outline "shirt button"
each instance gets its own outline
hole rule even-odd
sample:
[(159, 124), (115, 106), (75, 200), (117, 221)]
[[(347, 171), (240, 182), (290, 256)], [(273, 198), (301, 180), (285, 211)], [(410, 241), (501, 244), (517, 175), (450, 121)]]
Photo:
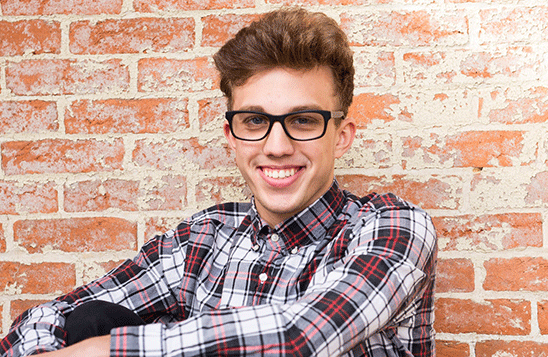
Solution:
[(277, 234), (273, 234), (271, 237), (271, 239), (273, 242), (277, 242), (279, 240), (279, 236)]
[(291, 249), (291, 254), (297, 254), (298, 252), (298, 248), (297, 247), (293, 247), (292, 251)]
[(261, 273), (259, 276), (259, 280), (262, 282), (260, 283), (264, 283), (267, 279), (268, 277), (266, 273)]
[(258, 246), (260, 245), (256, 244), (252, 246), (252, 250), (254, 251), (258, 251), (260, 247)]

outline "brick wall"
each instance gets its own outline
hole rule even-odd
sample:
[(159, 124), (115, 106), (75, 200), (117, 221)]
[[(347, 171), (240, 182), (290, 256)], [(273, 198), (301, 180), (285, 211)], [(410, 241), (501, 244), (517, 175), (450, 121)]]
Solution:
[(532, 0), (217, 0), (213, 1), (153, 0), (0, 0), (0, 333), (4, 335), (15, 316), (32, 305), (54, 297), (103, 274), (121, 260), (132, 256), (151, 235), (173, 227), (181, 219), (218, 201), (243, 200), (250, 196), (234, 165), (221, 131), (224, 104), (210, 56), (228, 37), (259, 14), (284, 4), (300, 4), (327, 12), (339, 22), (348, 34), (355, 52), (357, 71), (355, 101), (350, 113), (358, 120), (359, 132), (353, 149), (337, 163), (337, 176), (344, 187), (359, 193), (391, 191), (427, 209), (434, 218), (440, 241), (437, 300), (438, 357), (548, 356), (548, 166), (548, 4)]

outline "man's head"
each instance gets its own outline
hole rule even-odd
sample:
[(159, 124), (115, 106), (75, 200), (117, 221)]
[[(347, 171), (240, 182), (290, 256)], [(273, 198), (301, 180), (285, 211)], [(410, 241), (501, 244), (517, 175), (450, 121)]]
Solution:
[(259, 21), (244, 29), (223, 47), (215, 57), (222, 79), (222, 89), (229, 100), (229, 110), (224, 128), (224, 132), (230, 146), (236, 153), (236, 164), (253, 193), (258, 213), (269, 225), (274, 226), (305, 209), (326, 192), (333, 182), (335, 159), (341, 157), (350, 147), (355, 135), (355, 125), (352, 118), (341, 119), (347, 113), (352, 97), (353, 79), (352, 55), (346, 42), (346, 38), (335, 22), (324, 15), (307, 13), (303, 10), (283, 10), (268, 14)]
[(227, 42), (213, 57), (221, 76), (221, 89), (227, 98), (229, 109), (233, 107), (233, 91), (234, 87), (241, 85), (254, 74), (267, 70), (280, 67), (301, 70), (312, 69), (316, 67), (325, 66), (331, 70), (339, 103), (340, 110), (346, 115), (353, 98), (354, 78), (353, 55), (348, 43), (346, 36), (335, 21), (323, 13), (311, 13), (299, 8), (293, 9), (284, 9), (265, 14), (262, 18), (239, 31), (235, 37)]

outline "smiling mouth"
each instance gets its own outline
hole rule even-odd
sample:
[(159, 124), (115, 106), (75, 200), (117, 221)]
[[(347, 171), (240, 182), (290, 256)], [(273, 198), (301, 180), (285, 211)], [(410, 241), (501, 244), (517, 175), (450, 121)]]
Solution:
[(264, 167), (263, 172), (267, 177), (275, 179), (282, 179), (290, 177), (294, 175), (298, 170), (294, 168), (286, 169), (273, 169), (265, 168)]

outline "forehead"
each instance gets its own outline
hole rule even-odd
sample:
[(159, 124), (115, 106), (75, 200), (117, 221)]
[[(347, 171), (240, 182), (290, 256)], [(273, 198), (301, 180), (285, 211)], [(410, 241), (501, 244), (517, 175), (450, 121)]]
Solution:
[(284, 68), (276, 68), (262, 71), (252, 76), (243, 84), (233, 88), (232, 110), (251, 110), (262, 111), (274, 114), (282, 114), (293, 111), (307, 109), (314, 109), (335, 110), (337, 101), (334, 82), (331, 70), (327, 67), (318, 67), (308, 70), (299, 70)]

